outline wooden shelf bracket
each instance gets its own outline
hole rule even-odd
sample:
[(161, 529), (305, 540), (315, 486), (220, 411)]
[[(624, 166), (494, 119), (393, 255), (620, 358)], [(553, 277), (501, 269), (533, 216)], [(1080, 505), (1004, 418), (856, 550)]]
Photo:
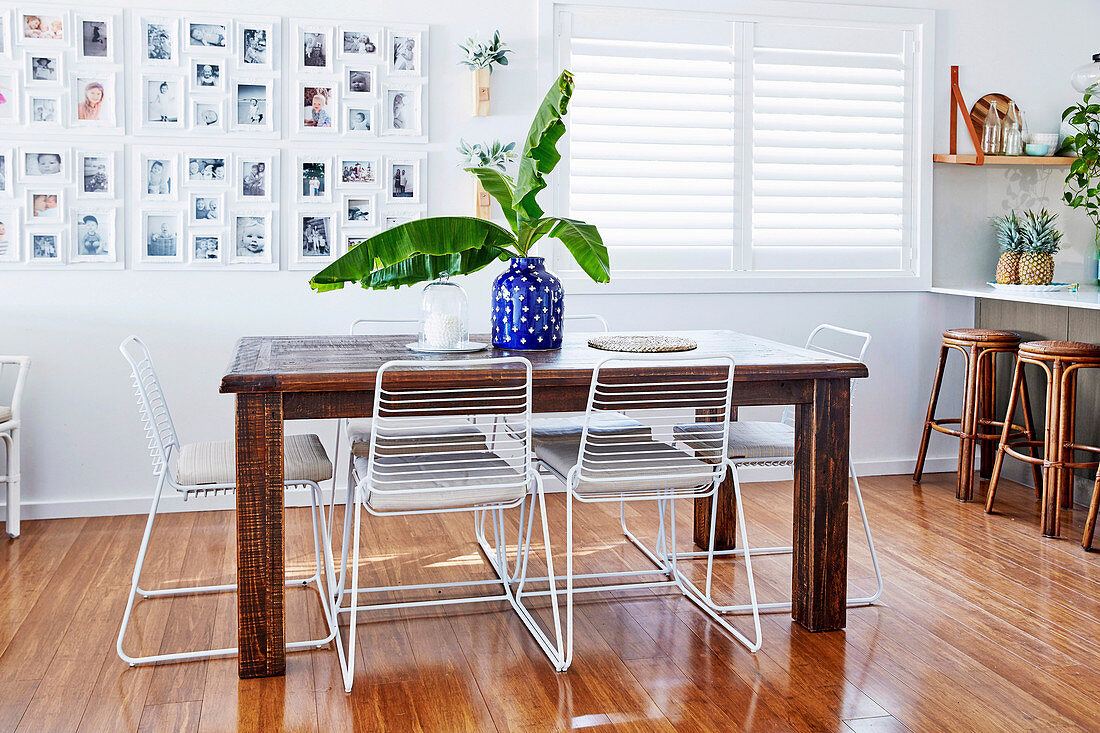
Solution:
[(953, 156), (957, 155), (957, 125), (958, 117), (961, 113), (975, 151), (975, 162), (966, 165), (983, 165), (985, 161), (985, 156), (981, 148), (981, 143), (970, 116), (969, 108), (964, 99), (959, 86), (959, 66), (952, 64), (950, 73), (951, 81), (951, 100), (949, 153)]

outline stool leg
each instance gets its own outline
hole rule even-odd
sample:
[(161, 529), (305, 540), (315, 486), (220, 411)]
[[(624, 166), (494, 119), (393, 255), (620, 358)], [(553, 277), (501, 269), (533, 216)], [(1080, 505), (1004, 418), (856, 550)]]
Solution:
[[(990, 351), (979, 355), (979, 391), (977, 404), (979, 409), (975, 432), (983, 434), (987, 427), (983, 422), (988, 423), (994, 419), (995, 409), (995, 357), (997, 352)], [(990, 478), (994, 456), (995, 446), (993, 441), (980, 440), (980, 476), (986, 479)]]
[(1052, 366), (1047, 393), (1047, 414), (1044, 445), (1043, 484), (1041, 530), (1043, 536), (1054, 537), (1059, 536), (1060, 522), (1058, 487), (1058, 472), (1061, 456), (1059, 432), (1063, 402), (1063, 389), (1062, 378), (1064, 366), (1060, 360), (1055, 360)]
[[(1060, 455), (1060, 461), (1072, 463), (1074, 459), (1074, 453), (1072, 448), (1067, 447), (1075, 442), (1077, 371), (1066, 372), (1064, 377), (1065, 385), (1063, 392), (1064, 409), (1060, 432), (1060, 445), (1062, 449)], [(1058, 491), (1061, 509), (1073, 509), (1073, 491), (1074, 471), (1071, 467), (1063, 466), (1059, 473), (1059, 487)]]
[[(1022, 364), (1018, 362), (1017, 367), (1020, 383), (1022, 403), (1023, 421), (1026, 440), (1035, 441), (1035, 430), (1032, 416), (1031, 403), (1028, 390), (1025, 371)], [(1042, 474), (1039, 464), (1032, 464), (1033, 479), (1036, 495), (1036, 499), (1040, 499), (1042, 495)], [(1037, 446), (1029, 446), (1032, 457), (1036, 457)], [(1005, 420), (1012, 419), (1011, 413)]]
[(916, 483), (921, 481), (927, 451), (932, 430), (932, 424), (942, 384), (946, 362), (949, 350), (947, 346), (941, 346), (938, 364), (933, 384), (925, 423), (919, 449), (913, 479)]
[(1098, 469), (1094, 485), (1094, 489), (1090, 506), (1086, 521), (1082, 538), (1082, 547), (1086, 550), (1091, 550), (1094, 534), (1098, 511), (1100, 508), (1100, 467)]
[(973, 346), (965, 353), (965, 386), (961, 425), (961, 432), (956, 497), (959, 501), (968, 502), (973, 500), (974, 447), (977, 422), (977, 414), (979, 354), (977, 346)]
[(1016, 407), (1018, 397), (1022, 392), (1026, 401), (1026, 391), (1021, 390), (1023, 379), (1022, 363), (1017, 362), (1014, 369), (1012, 385), (1000, 440), (997, 449), (996, 456), (987, 492), (986, 512), (992, 512), (996, 489), (1005, 454), (1005, 447), (1009, 440), (1012, 423), (1012, 417)]

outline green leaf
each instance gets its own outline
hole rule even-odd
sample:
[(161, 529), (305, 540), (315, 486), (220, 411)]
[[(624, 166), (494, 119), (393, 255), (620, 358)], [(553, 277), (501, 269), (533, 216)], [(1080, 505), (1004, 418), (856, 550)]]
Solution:
[(341, 288), (345, 282), (358, 282), (365, 288), (397, 287), (432, 279), (441, 274), (465, 274), (479, 270), (494, 260), (513, 256), (509, 249), (517, 243), (512, 234), (492, 222), (470, 217), (434, 217), (409, 222), (382, 232), (362, 242), (313, 277), (309, 285), (319, 292)]
[(536, 201), (537, 194), (547, 186), (543, 175), (552, 171), (561, 157), (556, 148), (556, 144), (566, 131), (563, 117), (567, 112), (574, 87), (573, 75), (567, 70), (563, 70), (553, 86), (545, 96), (535, 116), (524, 144), (517, 175), (513, 206), (523, 219), (540, 219), (543, 211)]
[(584, 272), (596, 282), (610, 282), (610, 265), (608, 252), (596, 227), (578, 220), (554, 217), (548, 217), (539, 223), (537, 228), (541, 228), (544, 222), (552, 222), (553, 226), (549, 230), (548, 235), (561, 241), (566, 247)]
[(480, 167), (464, 169), (477, 177), (487, 192), (496, 200), (513, 232), (518, 235), (520, 231), (519, 214), (513, 209), (513, 183), (509, 177), (496, 169)]

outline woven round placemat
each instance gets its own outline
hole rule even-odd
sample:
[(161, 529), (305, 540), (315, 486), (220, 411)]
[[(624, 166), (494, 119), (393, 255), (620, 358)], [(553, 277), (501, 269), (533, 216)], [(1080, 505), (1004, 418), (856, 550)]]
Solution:
[(587, 343), (593, 348), (610, 351), (638, 353), (655, 353), (688, 351), (696, 349), (699, 345), (692, 339), (678, 336), (656, 335), (606, 335), (590, 337)]

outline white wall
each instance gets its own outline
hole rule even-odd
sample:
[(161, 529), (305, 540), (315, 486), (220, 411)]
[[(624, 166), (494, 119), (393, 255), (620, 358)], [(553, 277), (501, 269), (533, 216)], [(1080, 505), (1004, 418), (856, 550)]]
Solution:
[[(118, 343), (127, 333), (141, 334), (153, 350), (183, 439), (229, 439), (233, 432), (232, 398), (216, 392), (235, 339), (242, 335), (342, 333), (352, 319), (369, 315), (393, 317), (413, 313), (418, 295), (412, 291), (377, 293), (351, 289), (319, 296), (310, 292), (304, 272), (0, 272), (0, 352), (29, 354), (34, 360), (26, 398), (24, 497), (29, 517), (144, 510), (152, 486), (144, 444)], [(972, 303), (966, 299), (922, 293), (778, 294), (572, 296), (570, 312), (601, 312), (620, 329), (730, 328), (797, 343), (816, 322), (829, 321), (871, 331), (875, 337), (868, 359), (872, 377), (856, 393), (854, 452), (864, 471), (904, 472), (912, 466), (940, 330), (973, 323)], [(363, 16), (385, 22), (431, 23), (429, 214), (462, 213), (470, 210), (469, 187), (452, 152), (459, 137), (521, 139), (540, 94), (535, 77), (535, 0), (427, 0), (406, 6), (314, 0), (308, 7), (315, 17)], [(1094, 53), (1100, 8), (1085, 0), (1038, 4), (1019, 0), (943, 0), (936, 2), (893, 3), (941, 9), (937, 20), (936, 149), (946, 149), (947, 68), (952, 62), (964, 65), (964, 91), (971, 97), (996, 89), (1016, 97), (1032, 113), (1031, 122), (1056, 115), (1074, 96), (1066, 81), (1069, 71)], [(518, 53), (507, 69), (493, 75), (493, 116), (476, 120), (469, 116), (467, 71), (455, 65), (458, 42), (478, 30), (484, 35), (497, 27)], [(936, 214), (936, 244), (958, 243), (974, 222), (999, 211), (995, 202), (974, 189), (965, 172), (936, 173), (937, 201), (955, 201), (951, 219)], [(489, 272), (466, 281), (474, 324), (487, 324)], [(241, 0), (187, 0), (187, 8), (252, 13), (258, 8)], [(931, 470), (951, 469), (954, 444), (935, 442)], [(303, 5), (289, 0), (272, 0), (262, 11), (294, 15)], [(976, 40), (995, 27), (997, 43), (987, 48)], [(316, 424), (331, 447), (331, 424)]]

